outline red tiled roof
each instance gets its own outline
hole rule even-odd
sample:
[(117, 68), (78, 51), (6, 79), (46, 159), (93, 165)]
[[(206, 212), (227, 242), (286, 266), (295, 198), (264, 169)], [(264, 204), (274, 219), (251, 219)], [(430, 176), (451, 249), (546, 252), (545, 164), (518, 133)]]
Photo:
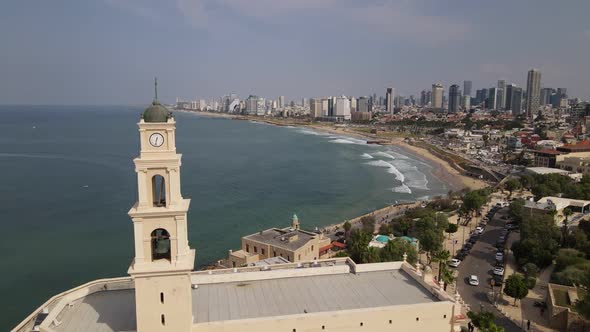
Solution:
[(319, 252), (327, 251), (327, 250), (331, 249), (334, 245), (331, 243), (323, 247), (320, 247)]
[(339, 242), (337, 241), (335, 241), (331, 243), (332, 245), (342, 249), (347, 247), (347, 245)]

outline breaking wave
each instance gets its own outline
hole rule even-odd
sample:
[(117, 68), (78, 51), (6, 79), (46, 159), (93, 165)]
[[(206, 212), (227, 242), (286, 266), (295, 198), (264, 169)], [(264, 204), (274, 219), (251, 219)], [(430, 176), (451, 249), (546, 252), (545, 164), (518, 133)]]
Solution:
[(364, 159), (374, 159), (374, 157), (367, 153), (365, 153), (360, 156)]
[(366, 163), (368, 165), (380, 167), (384, 167), (388, 168), (387, 172), (391, 174), (394, 174), (396, 179), (397, 180), (403, 183), (405, 181), (405, 177), (403, 173), (402, 173), (392, 164), (388, 162), (381, 160), (377, 160)]
[(391, 190), (394, 192), (399, 193), (403, 193), (412, 194), (412, 192), (410, 188), (404, 184), (403, 184), (400, 186), (396, 187)]

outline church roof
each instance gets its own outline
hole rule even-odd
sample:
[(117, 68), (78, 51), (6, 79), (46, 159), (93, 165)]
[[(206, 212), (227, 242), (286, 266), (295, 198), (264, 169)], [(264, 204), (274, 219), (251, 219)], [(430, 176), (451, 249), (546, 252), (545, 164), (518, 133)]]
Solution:
[(172, 113), (168, 109), (162, 105), (155, 99), (154, 102), (147, 108), (145, 110), (142, 115), (144, 122), (149, 122), (153, 123), (160, 122), (167, 122), (168, 118), (172, 117)]

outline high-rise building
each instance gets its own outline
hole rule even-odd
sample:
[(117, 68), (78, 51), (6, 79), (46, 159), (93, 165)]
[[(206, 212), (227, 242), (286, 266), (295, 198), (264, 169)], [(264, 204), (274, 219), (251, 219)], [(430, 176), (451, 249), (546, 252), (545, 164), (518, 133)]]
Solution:
[(427, 104), (427, 100), (426, 91), (424, 90), (422, 90), (420, 94), (420, 106), (425, 106)]
[(555, 92), (555, 90), (551, 88), (542, 88), (540, 92), (540, 98), (539, 103), (541, 106), (550, 104), (551, 102), (551, 97)]
[(394, 105), (394, 99), (393, 101), (394, 95), (394, 90), (392, 87), (388, 87), (386, 90), (386, 113), (392, 115), (393, 115)]
[(309, 99), (307, 98), (302, 98), (302, 107), (305, 108), (309, 108)]
[(464, 95), (462, 98), (462, 106), (464, 110), (469, 110), (471, 107), (471, 97), (467, 95)]
[(498, 103), (498, 88), (493, 87), (489, 89), (488, 90), (488, 94), (487, 99), (486, 108), (492, 110), (497, 109)]
[(361, 96), (363, 97), (359, 97), (357, 101), (357, 112), (371, 112), (370, 104), (369, 102), (369, 98), (365, 96)]
[(437, 108), (442, 109), (443, 107), (443, 95), (444, 93), (442, 84), (434, 83), (436, 84), (432, 84), (432, 98), (431, 107), (433, 108)]
[(323, 117), (322, 106), (322, 99), (318, 98), (312, 98), (310, 101), (310, 116), (313, 118), (319, 118)]
[(343, 96), (341, 97), (336, 98), (335, 111), (335, 117), (346, 120), (350, 120), (351, 118), (350, 101), (347, 97)]
[(541, 73), (541, 72), (535, 69), (531, 69), (528, 73), (527, 78), (527, 83), (526, 106), (526, 115), (528, 118), (532, 118), (539, 108), (540, 100)]
[(449, 92), (448, 113), (455, 113), (459, 111), (460, 104), (461, 92), (459, 88), (459, 86), (460, 85), (454, 84), (450, 86), (449, 91)]
[(279, 96), (278, 99), (278, 107), (279, 109), (283, 109), (285, 106), (285, 97), (283, 96)]
[(433, 91), (429, 90), (427, 91), (426, 92), (426, 103), (423, 105), (425, 106), (429, 105), (432, 101), (432, 92)]
[(523, 92), (522, 88), (518, 87), (514, 87), (513, 90), (511, 100), (511, 108), (512, 112), (514, 115), (518, 115), (522, 114), (522, 106)]
[(467, 80), (463, 82), (464, 87), (463, 90), (463, 94), (466, 96), (471, 96), (472, 88), (472, 81)]
[(564, 103), (564, 100), (567, 100), (567, 89), (565, 88), (557, 88), (557, 90), (551, 101), (552, 107), (557, 108), (567, 106), (567, 103)]
[(504, 109), (506, 104), (506, 81), (504, 80), (498, 80), (497, 85), (498, 90), (498, 94), (497, 109)]
[(512, 83), (506, 85), (506, 94), (505, 109), (508, 110), (512, 110), (511, 106), (512, 102), (514, 88), (516, 88), (516, 85)]

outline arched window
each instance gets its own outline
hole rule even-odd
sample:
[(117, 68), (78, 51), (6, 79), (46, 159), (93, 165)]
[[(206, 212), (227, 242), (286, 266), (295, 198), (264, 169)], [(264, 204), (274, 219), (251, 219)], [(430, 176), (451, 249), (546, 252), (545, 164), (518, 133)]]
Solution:
[(164, 229), (155, 229), (151, 234), (151, 242), (152, 256), (152, 260), (156, 260), (163, 259), (171, 260), (171, 256), (170, 237), (169, 233)]
[(152, 183), (153, 205), (155, 207), (162, 207), (166, 206), (166, 186), (164, 177), (160, 175), (156, 175), (152, 177)]

